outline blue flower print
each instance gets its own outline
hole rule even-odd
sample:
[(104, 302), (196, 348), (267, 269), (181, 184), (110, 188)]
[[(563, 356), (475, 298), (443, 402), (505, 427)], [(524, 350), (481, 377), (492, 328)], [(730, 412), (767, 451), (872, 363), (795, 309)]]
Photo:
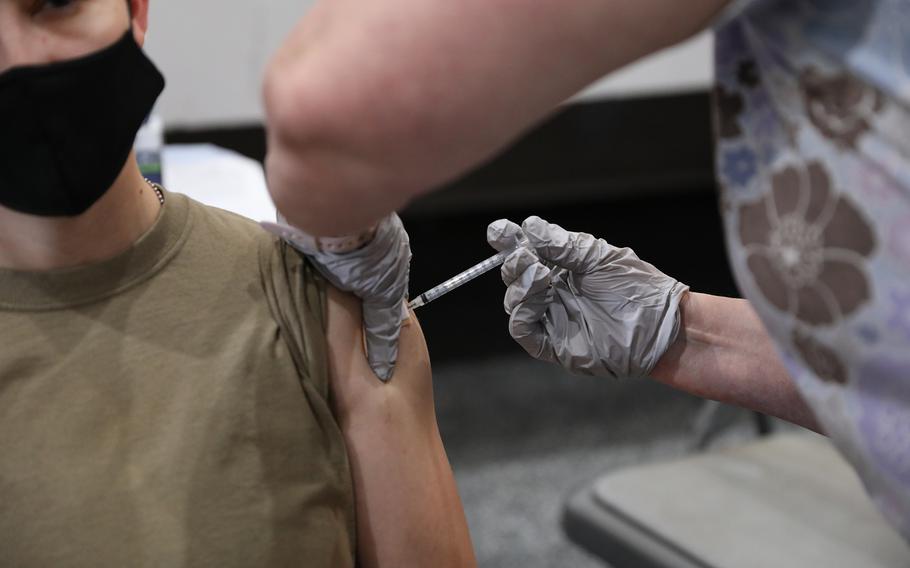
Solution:
[(874, 326), (866, 324), (857, 328), (856, 333), (862, 341), (868, 345), (876, 344), (879, 341), (880, 337), (878, 330)]
[(858, 375), (859, 426), (861, 435), (865, 442), (865, 450), (881, 470), (900, 483), (910, 485), (910, 410), (910, 362), (878, 356), (861, 366)]
[(889, 327), (900, 332), (910, 341), (910, 292), (906, 292), (892, 291), (891, 295), (895, 308), (888, 323)]
[(738, 147), (723, 152), (721, 168), (723, 176), (731, 185), (743, 187), (748, 185), (755, 175), (757, 171), (757, 160), (755, 155), (750, 149), (743, 147)]

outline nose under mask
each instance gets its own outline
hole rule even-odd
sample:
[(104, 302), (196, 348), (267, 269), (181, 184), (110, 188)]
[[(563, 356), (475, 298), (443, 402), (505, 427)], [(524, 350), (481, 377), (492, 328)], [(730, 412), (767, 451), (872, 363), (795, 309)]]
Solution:
[(135, 41), (129, 29), (118, 41), (102, 50), (74, 60), (11, 69), (0, 75), (0, 169), (0, 205), (25, 213), (43, 216), (76, 216), (82, 214), (102, 197), (120, 174), (132, 148), (136, 133), (165, 87), (164, 78)]

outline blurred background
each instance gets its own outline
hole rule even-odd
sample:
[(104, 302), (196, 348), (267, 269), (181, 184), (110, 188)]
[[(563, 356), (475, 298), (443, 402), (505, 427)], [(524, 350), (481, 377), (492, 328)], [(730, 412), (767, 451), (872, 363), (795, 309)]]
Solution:
[[(415, 201), (402, 214), (414, 247), (411, 294), (419, 293), (492, 254), (484, 239), (487, 223), (504, 216), (517, 222), (536, 213), (569, 229), (586, 231), (633, 249), (644, 259), (699, 291), (730, 296), (738, 295), (726, 261), (714, 182), (709, 99), (711, 80), (712, 38), (706, 34), (639, 63), (589, 87), (496, 158), (446, 188)], [(609, 381), (570, 376), (558, 368), (533, 361), (509, 338), (501, 302), (504, 289), (495, 271), (419, 311), (433, 361), (438, 414), (443, 437), (459, 484), (481, 567), (605, 566), (566, 538), (561, 523), (566, 498), (599, 475), (633, 465), (663, 460), (696, 452), (695, 424), (703, 402), (645, 380)], [(250, 3), (197, 0), (193, 2), (153, 2), (147, 50), (169, 81), (156, 112), (163, 119), (168, 144), (215, 144), (260, 162), (266, 153), (259, 85), (266, 60), (311, 3), (291, 0)], [(755, 436), (752, 415), (728, 407), (716, 415), (717, 444), (733, 444)], [(246, 188), (225, 186), (223, 190), (242, 193)]]

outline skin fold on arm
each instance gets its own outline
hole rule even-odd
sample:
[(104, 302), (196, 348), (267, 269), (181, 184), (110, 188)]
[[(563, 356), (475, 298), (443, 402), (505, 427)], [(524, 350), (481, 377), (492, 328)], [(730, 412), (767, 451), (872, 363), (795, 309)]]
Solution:
[(708, 398), (754, 410), (780, 418), (821, 433), (820, 427), (794, 385), (762, 323), (748, 301), (689, 292), (683, 296), (680, 305), (681, 322), (678, 337), (651, 372), (651, 377), (670, 386), (704, 398)]
[(347, 443), (353, 475), (356, 501), (359, 567), (384, 567), (430, 566), (442, 568), (475, 567), (476, 562), (466, 521), (452, 471), (441, 440), (436, 421), (429, 357), (420, 327), (413, 313), (402, 329), (398, 362), (391, 382), (383, 383), (376, 379), (364, 357), (360, 303), (355, 298), (329, 287), (327, 307), (330, 372), (335, 411)]
[(270, 190), (279, 210), (294, 225), (312, 234), (328, 235), (350, 233), (365, 228), (420, 193), (433, 189), (491, 156), (581, 88), (608, 73), (653, 52), (683, 40), (707, 26), (728, 0), (461, 0), (454, 2), (427, 2), (423, 0), (390, 0), (374, 3), (351, 0), (320, 0), (310, 9), (272, 59), (266, 73), (263, 92), (269, 143), (266, 167)]

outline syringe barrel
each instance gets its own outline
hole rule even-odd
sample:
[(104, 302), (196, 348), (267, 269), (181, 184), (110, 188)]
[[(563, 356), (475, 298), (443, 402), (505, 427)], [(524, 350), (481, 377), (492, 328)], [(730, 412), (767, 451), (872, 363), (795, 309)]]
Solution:
[(503, 264), (507, 257), (519, 248), (528, 244), (528, 240), (524, 239), (515, 247), (501, 252), (471, 267), (422, 294), (409, 305), (413, 308), (415, 308), (426, 304), (486, 273), (487, 272)]
[(486, 260), (447, 280), (421, 295), (427, 303), (438, 298), (446, 293), (459, 287), (495, 268), (501, 265), (513, 250), (509, 250), (501, 252)]

